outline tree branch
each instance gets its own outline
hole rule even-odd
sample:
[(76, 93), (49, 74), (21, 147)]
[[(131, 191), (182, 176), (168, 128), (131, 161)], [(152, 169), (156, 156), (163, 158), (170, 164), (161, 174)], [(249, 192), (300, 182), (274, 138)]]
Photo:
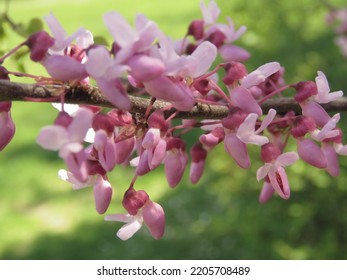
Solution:
[[(41, 102), (51, 102), (55, 97), (58, 103), (60, 95), (65, 91), (65, 103), (70, 104), (76, 104), (93, 105), (111, 108), (115, 108), (102, 94), (97, 87), (92, 87), (87, 85), (71, 86), (51, 85), (27, 84), (20, 83), (4, 80), (0, 80), (0, 101), (35, 101), (35, 99)], [(213, 119), (222, 119), (228, 115), (228, 106), (209, 105), (197, 103), (190, 112), (179, 112), (174, 118), (189, 119), (198, 118)], [(291, 98), (274, 98), (263, 103), (261, 107), (266, 114), (273, 107), (280, 115), (292, 110), (296, 113), (301, 113), (300, 106)], [(131, 112), (144, 114), (150, 102), (148, 98), (129, 95), (132, 106)], [(341, 98), (340, 100), (324, 104), (323, 107), (328, 111), (347, 111), (347, 98)], [(169, 106), (171, 104), (157, 99), (153, 105), (152, 110), (161, 109)], [(177, 111), (173, 108), (165, 112), (165, 115), (168, 116)]]

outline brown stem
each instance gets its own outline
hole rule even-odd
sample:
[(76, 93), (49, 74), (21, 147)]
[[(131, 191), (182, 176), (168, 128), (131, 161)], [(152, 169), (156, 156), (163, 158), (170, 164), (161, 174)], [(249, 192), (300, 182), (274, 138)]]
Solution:
[[(28, 84), (13, 82), (5, 80), (0, 80), (0, 101), (28, 101), (37, 100), (41, 102), (51, 102), (53, 97), (59, 97), (62, 92), (62, 85), (50, 85)], [(104, 107), (115, 108), (110, 102), (106, 100), (97, 87), (85, 86), (65, 86), (65, 103), (75, 104), (94, 105)], [(174, 118), (187, 119), (221, 119), (227, 116), (229, 107), (220, 105), (210, 105), (197, 103), (190, 112), (179, 112)], [(279, 114), (284, 114), (289, 111), (293, 111), (298, 114), (301, 113), (300, 107), (294, 99), (290, 98), (274, 98), (264, 102), (261, 106), (264, 112), (268, 112), (271, 108), (275, 109)], [(130, 100), (132, 105), (131, 112), (136, 113), (145, 114), (152, 99), (134, 96), (129, 95)], [(328, 111), (347, 111), (347, 98), (341, 98), (340, 100), (331, 102), (327, 104), (321, 105)], [(152, 107), (152, 111), (168, 107), (169, 103), (161, 100), (156, 100)], [(168, 117), (177, 111), (174, 108), (164, 112), (166, 117)]]

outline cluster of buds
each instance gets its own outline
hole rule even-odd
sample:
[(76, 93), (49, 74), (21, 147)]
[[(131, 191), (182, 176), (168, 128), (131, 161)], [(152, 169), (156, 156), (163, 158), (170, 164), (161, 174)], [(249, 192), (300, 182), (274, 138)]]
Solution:
[[(274, 193), (284, 199), (290, 198), (290, 187), (285, 168), (300, 159), (335, 176), (339, 174), (338, 155), (347, 155), (347, 146), (342, 144), (342, 131), (336, 127), (341, 115), (330, 116), (321, 105), (341, 98), (342, 92), (331, 92), (325, 75), (319, 70), (315, 81), (303, 81), (293, 84), (285, 84), (284, 69), (278, 62), (269, 62), (250, 72), (242, 62), (250, 57), (249, 53), (233, 43), (246, 31), (245, 26), (236, 30), (231, 19), (227, 18), (228, 24), (217, 23), (221, 11), (213, 0), (207, 4), (201, 3), (202, 19), (192, 21), (184, 38), (175, 42), (165, 35), (154, 22), (141, 15), (137, 15), (134, 29), (118, 12), (110, 12), (104, 15), (104, 22), (113, 39), (112, 47), (94, 44), (92, 33), (82, 27), (69, 37), (53, 14), (45, 18), (53, 36), (43, 31), (34, 34), (20, 45), (29, 47), (31, 60), (42, 64), (51, 77), (37, 82), (74, 86), (88, 86), (93, 79), (104, 96), (116, 108), (108, 110), (98, 106), (64, 104), (64, 90), (61, 95), (61, 104), (55, 105), (60, 111), (53, 125), (42, 128), (36, 142), (45, 149), (57, 152), (66, 164), (67, 170), (59, 170), (59, 177), (72, 184), (73, 190), (93, 186), (96, 210), (100, 215), (106, 212), (112, 200), (112, 186), (107, 176), (118, 165), (129, 165), (134, 167), (134, 175), (123, 199), (123, 206), (128, 213), (107, 215), (104, 220), (126, 222), (117, 234), (123, 240), (128, 239), (145, 223), (153, 237), (157, 239), (163, 237), (165, 226), (165, 215), (162, 207), (151, 200), (145, 190), (135, 190), (136, 179), (163, 165), (168, 186), (173, 188), (179, 185), (187, 168), (191, 182), (195, 185), (204, 174), (205, 163), (210, 151), (218, 145), (223, 145), (227, 154), (243, 169), (250, 169), (251, 163), (248, 151), (248, 145), (259, 145), (260, 158), (265, 164), (256, 172), (256, 179), (265, 181), (259, 197), (261, 203), (268, 201)], [(295, 92), (294, 99), (301, 108), (300, 115), (290, 111), (281, 116), (274, 108), (264, 112), (261, 105), (269, 99), (280, 95), (289, 89)], [(207, 114), (204, 118), (173, 120), (180, 113), (189, 113), (198, 104), (206, 104), (227, 110), (228, 114), (219, 118), (212, 118)], [(2, 103), (0, 107), (0, 126), (3, 133), (0, 139), (0, 149), (4, 147), (13, 136), (14, 126), (9, 113), (10, 103)], [(130, 86), (137, 89), (137, 94), (150, 99), (149, 105), (142, 114), (133, 112), (127, 90)], [(189, 150), (181, 135), (195, 129), (202, 133)], [(296, 140), (296, 151), (289, 151), (287, 143), (290, 136)], [(169, 106), (154, 110), (153, 105), (158, 100), (165, 100)], [(7, 78), (8, 71), (2, 68), (1, 77)]]

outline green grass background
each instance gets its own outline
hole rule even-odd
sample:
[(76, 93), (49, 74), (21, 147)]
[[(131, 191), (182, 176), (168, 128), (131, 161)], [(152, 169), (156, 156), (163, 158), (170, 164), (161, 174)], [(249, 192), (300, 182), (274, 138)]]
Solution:
[[(0, 259), (347, 259), (347, 160), (341, 157), (341, 176), (332, 179), (326, 172), (299, 162), (287, 169), (293, 195), (287, 202), (275, 197), (266, 205), (258, 204), (258, 195), (262, 185), (255, 180), (255, 172), (260, 165), (257, 146), (252, 148), (252, 166), (250, 170), (240, 170), (220, 146), (209, 155), (206, 171), (200, 183), (194, 186), (190, 184), (186, 173), (180, 185), (174, 191), (168, 188), (161, 168), (138, 180), (137, 187), (146, 189), (152, 198), (165, 208), (167, 220), (166, 234), (162, 240), (154, 241), (145, 227), (131, 239), (125, 242), (115, 238), (115, 232), (122, 224), (105, 222), (94, 210), (92, 188), (72, 192), (71, 186), (57, 179), (57, 170), (65, 166), (55, 153), (44, 151), (36, 145), (35, 140), (42, 126), (51, 124), (56, 114), (49, 104), (32, 104), (14, 103), (12, 112), (17, 128), (15, 137), (11, 143), (0, 155)], [(324, 71), (330, 82), (332, 90), (347, 90), (347, 63), (334, 44), (334, 33), (325, 23), (326, 7), (319, 1), (312, 0), (290, 1), (261, 0), (257, 1), (244, 0), (216, 1), (223, 10), (222, 17), (231, 16), (237, 25), (245, 24), (249, 29), (239, 42), (253, 54), (247, 65), (251, 70), (268, 61), (279, 61), (286, 69), (286, 82), (314, 79), (317, 70)], [(16, 21), (26, 24), (34, 17), (41, 18), (52, 10), (70, 34), (79, 27), (83, 26), (111, 41), (101, 18), (105, 11), (117, 10), (132, 22), (136, 13), (141, 13), (158, 22), (162, 30), (174, 38), (183, 36), (191, 19), (200, 18), (199, 0), (177, 0), (173, 1), (109, 0), (98, 1), (94, 0), (59, 1), (47, 0), (11, 0), (9, 15)], [(122, 212), (121, 198), (132, 177), (132, 169), (118, 166), (110, 177), (115, 190), (114, 199), (108, 213)], [(24, 39), (8, 30), (5, 39), (0, 39), (0, 49), (9, 50)], [(43, 73), (42, 67), (26, 61), (23, 66), (31, 73)], [(198, 135), (197, 131), (187, 139), (191, 145)], [(11, 69), (16, 69), (15, 62), (10, 60), (5, 65)], [(342, 1), (331, 1), (338, 6), (344, 5)], [(340, 125), (343, 130), (347, 121), (342, 121)], [(0, 13), (4, 5), (4, 1), (0, 1)]]

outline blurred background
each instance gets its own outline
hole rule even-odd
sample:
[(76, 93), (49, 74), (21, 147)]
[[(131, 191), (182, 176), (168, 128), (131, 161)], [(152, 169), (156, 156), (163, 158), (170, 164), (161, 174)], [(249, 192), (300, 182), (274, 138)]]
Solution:
[[(114, 234), (123, 224), (107, 222), (94, 210), (92, 187), (74, 192), (70, 185), (59, 180), (56, 172), (65, 165), (55, 153), (41, 150), (35, 140), (41, 127), (52, 123), (57, 113), (49, 104), (32, 104), (14, 103), (12, 113), (17, 129), (14, 139), (0, 155), (0, 259), (343, 259), (347, 258), (347, 158), (341, 158), (341, 175), (335, 178), (300, 161), (287, 169), (292, 191), (292, 197), (287, 202), (275, 196), (265, 205), (260, 205), (257, 200), (262, 185), (256, 181), (255, 172), (261, 165), (258, 147), (252, 148), (252, 166), (250, 170), (241, 170), (224, 151), (222, 145), (209, 154), (206, 172), (198, 185), (191, 185), (186, 173), (180, 185), (175, 190), (169, 189), (161, 168), (138, 180), (136, 187), (146, 189), (152, 199), (160, 203), (166, 211), (167, 224), (165, 237), (159, 241), (153, 240), (144, 226), (132, 239), (125, 242), (118, 239)], [(314, 80), (317, 70), (321, 70), (327, 75), (332, 90), (347, 90), (347, 61), (343, 58), (334, 42), (335, 35), (332, 27), (326, 24), (327, 7), (324, 1), (308, 0), (279, 1), (269, 0), (252, 1), (248, 0), (216, 0), (222, 11), (221, 19), (231, 15), (237, 27), (245, 24), (249, 31), (237, 42), (251, 52), (252, 58), (246, 63), (250, 71), (269, 61), (279, 61), (286, 69), (285, 79), (288, 83), (304, 80)], [(117, 10), (133, 23), (135, 13), (142, 13), (159, 24), (162, 30), (175, 39), (183, 36), (190, 21), (201, 17), (198, 0), (152, 1), (130, 0), (58, 0), (10, 0), (8, 14), (12, 20), (22, 24), (14, 33), (0, 18), (0, 50), (7, 51), (25, 40), (21, 35), (34, 26), (40, 25), (40, 21), (33, 20), (53, 12), (70, 34), (81, 26), (112, 41), (102, 22), (102, 15), (108, 10)], [(132, 177), (132, 169), (118, 166), (109, 178), (114, 188), (114, 199), (107, 213), (122, 213), (121, 198)], [(44, 73), (41, 66), (29, 62), (27, 57), (23, 56), (18, 61), (8, 60), (6, 65), (9, 69), (39, 74)], [(347, 115), (343, 114), (340, 126), (343, 130), (347, 123)], [(331, 0), (331, 4), (341, 8), (345, 1)], [(188, 138), (190, 146), (198, 136), (198, 131)], [(0, 14), (5, 11), (5, 0), (0, 0)]]

